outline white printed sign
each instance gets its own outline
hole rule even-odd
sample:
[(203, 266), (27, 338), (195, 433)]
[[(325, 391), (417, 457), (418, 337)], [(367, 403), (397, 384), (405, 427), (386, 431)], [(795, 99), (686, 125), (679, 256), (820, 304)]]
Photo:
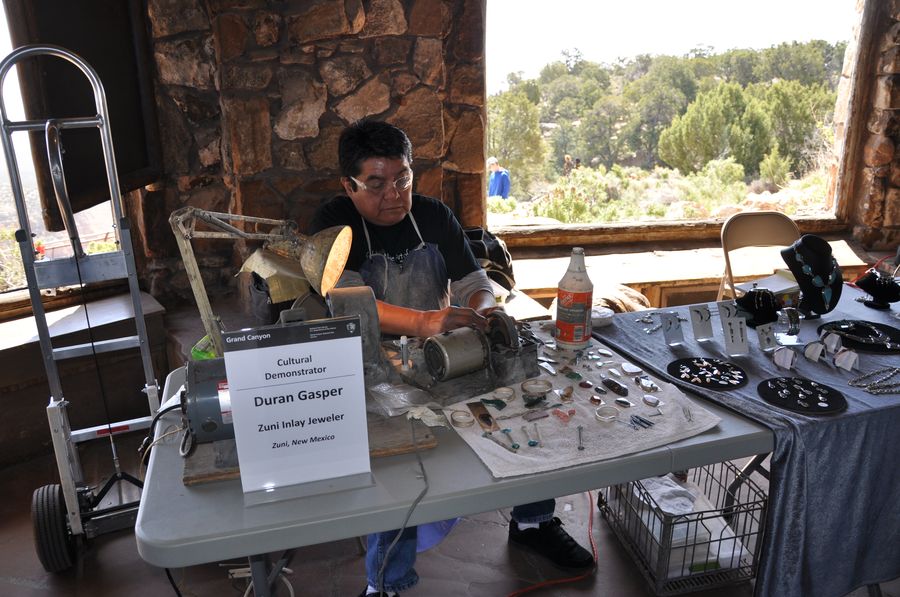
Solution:
[(366, 419), (360, 323), (357, 316), (224, 333), (225, 361), (242, 485), (245, 494), (316, 481), (369, 473), (370, 465)]

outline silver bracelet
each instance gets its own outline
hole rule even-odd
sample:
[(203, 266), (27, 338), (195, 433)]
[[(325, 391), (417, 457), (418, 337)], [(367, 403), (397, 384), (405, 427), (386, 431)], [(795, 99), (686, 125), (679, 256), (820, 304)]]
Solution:
[(786, 307), (781, 310), (787, 321), (788, 327), (786, 333), (788, 335), (793, 336), (798, 334), (800, 330), (800, 315), (798, 309), (791, 307)]

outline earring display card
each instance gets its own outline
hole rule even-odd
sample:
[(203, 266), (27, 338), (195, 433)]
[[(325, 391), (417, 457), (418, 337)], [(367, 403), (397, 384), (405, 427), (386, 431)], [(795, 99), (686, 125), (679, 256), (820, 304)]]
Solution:
[(826, 349), (829, 354), (834, 354), (839, 351), (842, 347), (842, 341), (840, 336), (836, 334), (832, 333), (825, 333), (822, 337), (822, 341)]
[(738, 309), (733, 301), (728, 300), (726, 301), (720, 301), (716, 303), (719, 316), (723, 328), (723, 332), (727, 334), (727, 330), (725, 326), (726, 319), (727, 320), (738, 316)]
[(794, 367), (797, 357), (797, 353), (790, 348), (782, 346), (776, 349), (773, 355), (773, 358), (775, 365), (781, 368), (790, 370)]
[(779, 408), (810, 415), (826, 415), (839, 413), (847, 409), (847, 403), (845, 397), (838, 391), (830, 387), (802, 377), (777, 377), (764, 380), (757, 387), (758, 393), (763, 400)]
[(759, 346), (763, 351), (767, 351), (775, 349), (777, 345), (774, 333), (774, 323), (770, 323), (756, 326), (756, 331), (758, 336)]
[(692, 328), (695, 340), (701, 340), (712, 339), (714, 335), (711, 317), (711, 311), (707, 305), (696, 305), (689, 308)]
[(677, 313), (673, 312), (660, 312), (659, 314), (666, 344), (670, 346), (682, 344), (684, 340), (683, 330)]
[(826, 347), (822, 341), (814, 341), (805, 345), (803, 352), (805, 357), (812, 362), (818, 362), (826, 352)]
[(847, 348), (842, 348), (834, 354), (833, 359), (834, 365), (839, 368), (849, 372), (859, 367), (858, 366), (858, 362), (859, 358), (855, 351)]
[(700, 387), (722, 390), (736, 389), (745, 386), (748, 380), (746, 372), (738, 366), (728, 362), (713, 358), (696, 357), (680, 359), (670, 362), (667, 366), (667, 372), (674, 377)]
[(749, 346), (746, 321), (743, 317), (732, 317), (722, 319), (723, 327), (725, 335), (725, 354), (732, 356), (745, 355), (749, 353)]

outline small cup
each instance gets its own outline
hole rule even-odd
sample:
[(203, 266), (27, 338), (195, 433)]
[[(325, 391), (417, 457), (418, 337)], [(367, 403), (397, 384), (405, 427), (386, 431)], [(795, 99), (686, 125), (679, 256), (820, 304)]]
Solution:
[(545, 395), (552, 390), (553, 386), (549, 381), (542, 379), (528, 379), (521, 383), (521, 388), (524, 394), (539, 396)]
[(512, 388), (504, 386), (498, 387), (493, 391), (493, 397), (508, 402), (516, 398), (515, 392)]

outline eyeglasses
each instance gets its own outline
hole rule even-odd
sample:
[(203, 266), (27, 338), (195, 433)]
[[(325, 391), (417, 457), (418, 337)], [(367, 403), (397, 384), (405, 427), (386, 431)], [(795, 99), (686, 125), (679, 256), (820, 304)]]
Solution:
[(362, 191), (367, 191), (373, 195), (380, 196), (384, 194), (392, 184), (398, 193), (405, 191), (411, 188), (414, 176), (410, 173), (390, 182), (379, 179), (375, 179), (372, 183), (366, 184), (351, 176), (349, 177), (358, 187)]

